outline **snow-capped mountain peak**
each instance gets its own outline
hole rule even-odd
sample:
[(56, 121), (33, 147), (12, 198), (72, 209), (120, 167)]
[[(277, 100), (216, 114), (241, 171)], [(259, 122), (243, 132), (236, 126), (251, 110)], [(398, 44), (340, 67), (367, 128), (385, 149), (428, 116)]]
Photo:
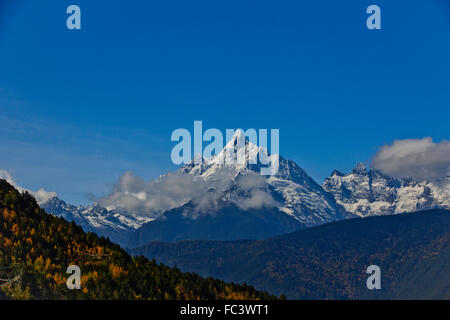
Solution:
[(418, 182), (411, 178), (399, 178), (391, 177), (374, 168), (367, 170), (365, 166), (360, 163), (348, 174), (339, 174), (334, 171), (331, 176), (324, 181), (323, 188), (334, 196), (337, 202), (344, 207), (347, 211), (363, 217), (372, 215), (389, 214), (394, 214), (428, 209), (433, 208), (450, 208), (450, 185), (449, 181), (434, 182), (426, 181)]
[[(310, 226), (337, 220), (349, 216), (341, 206), (337, 204), (332, 196), (326, 192), (299, 166), (293, 161), (278, 156), (279, 165), (277, 173), (271, 176), (260, 176), (260, 170), (263, 165), (258, 160), (258, 155), (269, 156), (267, 150), (251, 142), (238, 130), (219, 154), (211, 159), (204, 159), (199, 165), (192, 161), (179, 169), (178, 173), (191, 175), (198, 179), (202, 179), (207, 185), (214, 186), (215, 192), (219, 188), (223, 188), (223, 199), (236, 202), (243, 201), (241, 195), (249, 193), (243, 190), (238, 177), (253, 176), (259, 181), (258, 189), (263, 191), (268, 199), (273, 199), (282, 214), (286, 214), (293, 217), (305, 225)], [(238, 150), (245, 151), (244, 162), (230, 164), (221, 160), (233, 156), (236, 161)]]
[(95, 204), (88, 206), (75, 206), (67, 203), (57, 197), (53, 197), (40, 206), (49, 213), (62, 218), (68, 221), (73, 221), (82, 227), (86, 231), (94, 232), (106, 237), (116, 240), (123, 237), (126, 233), (140, 228), (143, 224), (153, 220), (153, 219), (143, 216), (133, 216), (125, 212), (115, 211), (108, 210)]
[(260, 161), (260, 154), (265, 157), (270, 157), (267, 150), (249, 141), (242, 130), (238, 129), (220, 152), (210, 158), (205, 158), (198, 154), (188, 163), (178, 170), (179, 173), (197, 175), (201, 175), (204, 177), (214, 175), (217, 170), (227, 170), (234, 173), (235, 176), (244, 171), (249, 170), (259, 172), (262, 165)]
[(266, 155), (268, 154), (267, 150), (253, 143), (247, 138), (242, 130), (238, 129), (224, 147), (217, 155), (212, 158), (212, 163), (217, 164), (234, 164), (238, 166), (242, 165), (243, 166), (250, 164), (256, 164), (258, 161), (258, 157), (261, 151)]
[(352, 173), (353, 173), (357, 175), (368, 175), (368, 171), (366, 165), (364, 163), (360, 162), (353, 168)]

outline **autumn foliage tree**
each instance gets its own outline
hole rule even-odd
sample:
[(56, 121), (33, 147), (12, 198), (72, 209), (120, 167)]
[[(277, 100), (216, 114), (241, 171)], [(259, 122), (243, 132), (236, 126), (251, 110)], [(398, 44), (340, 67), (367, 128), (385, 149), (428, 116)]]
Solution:
[[(33, 197), (26, 192), (21, 194), (4, 180), (0, 180), (0, 278), (7, 281), (1, 284), (0, 298), (37, 299), (270, 299), (275, 298), (264, 292), (260, 292), (249, 286), (232, 284), (210, 278), (205, 279), (195, 274), (183, 273), (178, 269), (160, 265), (141, 256), (133, 257), (117, 245), (104, 238), (91, 233), (86, 233), (76, 224), (48, 214), (40, 208)], [(69, 265), (77, 265), (82, 269), (81, 290), (69, 290), (66, 285), (67, 277), (66, 270)]]

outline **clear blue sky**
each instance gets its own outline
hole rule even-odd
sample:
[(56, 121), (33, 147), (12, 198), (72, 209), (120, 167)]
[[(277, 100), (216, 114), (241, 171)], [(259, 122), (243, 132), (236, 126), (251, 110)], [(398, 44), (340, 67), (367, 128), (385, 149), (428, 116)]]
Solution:
[[(359, 161), (369, 161), (379, 147), (396, 139), (431, 137), (436, 141), (450, 138), (450, 6), (447, 0), (393, 0), (240, 1), (101, 1), (95, 0), (51, 1), (0, 0), (0, 168), (9, 170), (20, 185), (32, 189), (40, 187), (56, 192), (65, 200), (75, 203), (87, 203), (89, 192), (102, 196), (125, 170), (131, 170), (148, 180), (175, 168), (170, 162), (170, 133), (177, 128), (192, 128), (194, 120), (202, 120), (205, 128), (280, 128), (280, 154), (297, 162), (320, 183), (334, 169), (348, 171)], [(66, 30), (66, 7), (71, 4), (80, 5), (82, 12), (82, 31)], [(380, 5), (382, 12), (382, 30), (371, 31), (366, 28), (366, 8), (372, 4)]]

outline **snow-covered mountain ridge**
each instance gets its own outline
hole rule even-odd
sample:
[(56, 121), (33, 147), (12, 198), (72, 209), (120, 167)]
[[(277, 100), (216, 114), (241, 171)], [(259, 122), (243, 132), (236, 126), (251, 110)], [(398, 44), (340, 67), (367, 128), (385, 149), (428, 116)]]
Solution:
[[(236, 154), (236, 148), (242, 133), (238, 131), (219, 154), (211, 159), (203, 159), (202, 164), (195, 164), (194, 160), (179, 169), (179, 173), (193, 176), (204, 181), (209, 185), (214, 186), (220, 185), (224, 190), (224, 200), (232, 201), (239, 205), (239, 201), (246, 201), (242, 197), (250, 187), (239, 182), (244, 178), (252, 180), (254, 189), (258, 189), (266, 199), (273, 199), (273, 205), (283, 213), (291, 216), (306, 226), (313, 226), (328, 222), (339, 220), (351, 216), (340, 205), (336, 203), (335, 199), (318, 184), (300, 167), (295, 162), (279, 156), (278, 172), (273, 176), (260, 176), (262, 164), (258, 162), (254, 163), (250, 160), (255, 159), (260, 152), (264, 152), (266, 157), (273, 157), (264, 149), (246, 140), (245, 145), (245, 151), (246, 157), (244, 163), (228, 164), (217, 160), (221, 157), (228, 157), (222, 154), (230, 150)], [(223, 183), (224, 178), (228, 179), (229, 183)]]
[(120, 238), (125, 234), (140, 228), (143, 224), (153, 220), (144, 216), (134, 216), (125, 212), (111, 211), (94, 204), (90, 206), (75, 206), (67, 203), (57, 197), (53, 197), (41, 205), (42, 208), (53, 215), (66, 219), (68, 221), (73, 221), (82, 227), (85, 231), (94, 232), (105, 237), (109, 237), (113, 240)]
[(396, 178), (388, 176), (376, 169), (367, 169), (364, 164), (360, 163), (347, 175), (334, 170), (331, 176), (324, 181), (323, 188), (335, 197), (336, 201), (348, 211), (362, 217), (374, 215), (393, 214), (436, 208), (450, 209), (450, 175), (438, 181), (426, 181), (418, 182), (411, 178)]
[[(360, 163), (347, 175), (335, 170), (324, 182), (322, 186), (317, 183), (297, 164), (278, 155), (269, 155), (268, 151), (244, 139), (245, 157), (240, 163), (230, 164), (221, 160), (230, 157), (236, 157), (239, 140), (243, 138), (242, 131), (237, 131), (235, 135), (217, 155), (209, 159), (198, 158), (183, 166), (176, 172), (163, 175), (153, 183), (124, 194), (140, 209), (133, 212), (120, 206), (120, 200), (109, 205), (73, 206), (61, 200), (53, 193), (45, 193), (40, 204), (46, 211), (70, 221), (74, 221), (86, 230), (121, 241), (125, 237), (148, 224), (155, 223), (169, 230), (171, 226), (164, 225), (167, 215), (174, 214), (193, 221), (204, 216), (214, 217), (216, 213), (229, 212), (234, 206), (239, 213), (260, 211), (266, 215), (252, 217), (258, 222), (267, 227), (270, 215), (270, 224), (276, 224), (276, 228), (279, 232), (288, 226), (290, 232), (294, 226), (309, 227), (357, 216), (363, 217), (375, 215), (394, 214), (436, 208), (450, 208), (450, 174), (439, 181), (429, 181), (417, 182), (410, 178), (396, 178), (388, 176), (375, 169), (368, 170), (364, 164)], [(275, 175), (265, 176), (260, 174), (263, 165), (259, 161), (254, 162), (262, 152), (267, 159), (278, 160), (278, 170)], [(167, 208), (163, 210), (154, 210), (153, 203), (164, 203)], [(113, 199), (121, 199), (121, 194), (115, 194)], [(296, 222), (287, 222), (286, 217), (293, 218)], [(233, 221), (229, 228), (240, 227), (232, 225), (240, 222)], [(190, 192), (185, 193), (183, 189), (193, 188)], [(172, 217), (171, 221), (181, 222)], [(141, 207), (140, 201), (145, 201)]]

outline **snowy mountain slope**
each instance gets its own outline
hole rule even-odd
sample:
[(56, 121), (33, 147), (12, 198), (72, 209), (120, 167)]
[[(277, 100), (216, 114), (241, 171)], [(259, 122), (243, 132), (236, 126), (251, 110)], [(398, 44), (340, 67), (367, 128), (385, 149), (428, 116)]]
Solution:
[[(300, 168), (295, 162), (279, 157), (279, 168), (277, 174), (270, 176), (264, 176), (259, 173), (264, 166), (260, 161), (253, 161), (261, 153), (275, 161), (276, 156), (268, 154), (266, 150), (248, 141), (243, 135), (242, 131), (236, 131), (235, 135), (217, 155), (209, 159), (196, 158), (178, 170), (176, 174), (191, 177), (195, 184), (207, 187), (203, 194), (177, 207), (162, 213), (158, 218), (144, 225), (130, 236), (128, 247), (145, 244), (153, 240), (170, 241), (193, 239), (226, 240), (249, 239), (262, 239), (353, 216), (345, 211), (329, 194)], [(222, 159), (236, 158), (240, 147), (245, 148), (245, 156), (242, 162), (230, 164)]]
[(224, 190), (225, 199), (238, 204), (241, 199), (236, 195), (245, 193), (235, 181), (239, 181), (239, 177), (256, 175), (260, 177), (260, 188), (270, 197), (276, 201), (276, 207), (282, 212), (294, 218), (308, 227), (324, 223), (343, 219), (352, 215), (347, 213), (340, 205), (336, 203), (335, 199), (318, 184), (301, 168), (293, 161), (285, 159), (279, 155), (279, 165), (278, 172), (271, 176), (261, 176), (260, 171), (263, 166), (259, 161), (255, 165), (249, 161), (254, 158), (260, 153), (270, 156), (266, 150), (245, 139), (245, 162), (238, 164), (227, 164), (220, 161), (221, 157), (227, 158), (226, 153), (230, 151), (237, 154), (238, 139), (242, 139), (243, 132), (239, 129), (219, 154), (211, 159), (203, 159), (203, 164), (195, 164), (194, 160), (182, 167), (179, 171), (180, 173), (192, 175), (205, 181), (210, 185), (214, 185), (225, 176), (230, 179), (230, 183), (221, 183), (229, 190)]
[(323, 188), (334, 196), (337, 202), (343, 206), (347, 211), (362, 217), (374, 215), (393, 214), (404, 212), (411, 212), (435, 208), (450, 208), (450, 176), (435, 183), (428, 181), (418, 182), (408, 178), (401, 179), (390, 177), (375, 169), (367, 170), (364, 164), (360, 163), (349, 173), (345, 175), (335, 170), (330, 177), (325, 180)]
[[(277, 155), (269, 155), (267, 150), (248, 141), (239, 129), (224, 148), (216, 155), (209, 159), (196, 158), (175, 172), (169, 173), (152, 182), (137, 181), (138, 188), (119, 190), (110, 197), (115, 201), (88, 206), (72, 206), (54, 196), (41, 205), (48, 212), (77, 223), (85, 229), (108, 237), (117, 242), (133, 246), (128, 240), (140, 242), (155, 239), (168, 241), (186, 239), (244, 239), (267, 237), (357, 216), (366, 216), (418, 211), (433, 208), (450, 208), (450, 175), (441, 181), (429, 182), (417, 182), (412, 179), (399, 179), (390, 177), (375, 169), (368, 170), (361, 162), (348, 175), (336, 171), (320, 186), (300, 167), (294, 162)], [(262, 168), (267, 167), (256, 160), (260, 154), (273, 160), (279, 159), (278, 171), (274, 175), (266, 176), (260, 174)], [(245, 151), (243, 161), (231, 165), (222, 159), (235, 159), (241, 146)], [(128, 211), (119, 205), (130, 200), (139, 211)], [(124, 184), (134, 186), (132, 177), (127, 176)], [(116, 201), (124, 196), (126, 201)], [(154, 205), (163, 203), (165, 207)]]
[(47, 212), (56, 216), (61, 217), (68, 221), (73, 221), (82, 227), (86, 232), (93, 232), (103, 236), (107, 237), (116, 242), (121, 242), (127, 234), (139, 228), (145, 223), (151, 221), (151, 219), (143, 216), (137, 217), (131, 215), (125, 212), (110, 211), (97, 205), (87, 206), (75, 206), (67, 203), (57, 197), (53, 197), (40, 206)]

